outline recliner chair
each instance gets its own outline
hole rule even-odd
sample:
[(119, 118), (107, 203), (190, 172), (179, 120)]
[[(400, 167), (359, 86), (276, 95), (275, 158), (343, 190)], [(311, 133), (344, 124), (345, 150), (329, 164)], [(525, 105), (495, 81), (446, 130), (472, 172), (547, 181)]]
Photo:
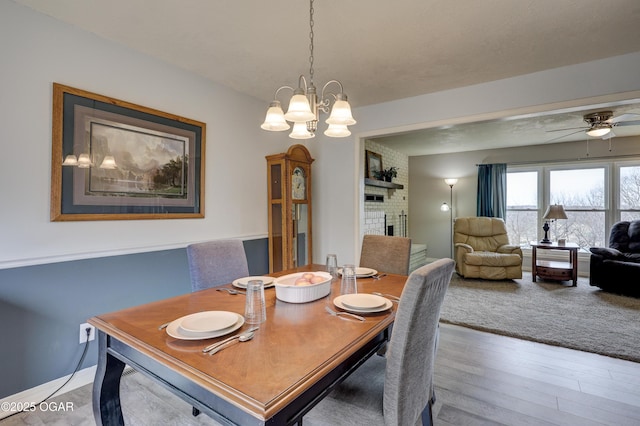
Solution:
[(499, 279), (522, 279), (522, 265), (523, 255), (520, 247), (509, 244), (506, 226), (502, 218), (478, 217), (464, 217), (455, 219), (454, 228), (454, 244), (455, 250), (456, 272), (466, 278)]

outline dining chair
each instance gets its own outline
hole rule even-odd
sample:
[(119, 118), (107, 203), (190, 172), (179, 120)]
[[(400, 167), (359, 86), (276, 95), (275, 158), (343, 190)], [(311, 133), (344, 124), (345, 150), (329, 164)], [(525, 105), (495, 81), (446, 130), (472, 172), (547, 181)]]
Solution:
[[(226, 239), (227, 240), (216, 240), (188, 245), (187, 252), (192, 292), (231, 283), (236, 279), (249, 276), (248, 264), (243, 244), (241, 240)], [(192, 406), (192, 414), (194, 417), (199, 415), (200, 411), (196, 408)]]
[(411, 238), (395, 236), (373, 235), (366, 234), (363, 239), (359, 266), (376, 269), (380, 272), (384, 272), (393, 274), (408, 275), (409, 271), (411, 248)]
[(303, 418), (305, 426), (325, 426), (338, 424), (402, 426), (433, 425), (432, 405), (434, 401), (433, 374), (441, 307), (454, 269), (454, 260), (443, 258), (417, 269), (409, 276), (399, 302), (390, 343), (385, 357), (372, 356), (339, 385)]
[(205, 242), (192, 244), (187, 247), (187, 253), (192, 291), (196, 291), (229, 283), (236, 279), (249, 276), (248, 264), (242, 240), (228, 239), (226, 240), (216, 240)]

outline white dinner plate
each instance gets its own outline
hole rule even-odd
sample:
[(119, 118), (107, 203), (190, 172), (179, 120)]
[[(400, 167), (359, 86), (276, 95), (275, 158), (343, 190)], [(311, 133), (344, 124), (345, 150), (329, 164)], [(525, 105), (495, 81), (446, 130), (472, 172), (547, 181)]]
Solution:
[(266, 276), (250, 276), (248, 277), (240, 278), (233, 281), (232, 284), (235, 287), (239, 288), (246, 289), (248, 282), (254, 280), (259, 280), (263, 281), (264, 288), (274, 287), (274, 277)]
[(381, 306), (376, 308), (368, 309), (356, 308), (352, 308), (347, 306), (342, 303), (342, 298), (346, 295), (342, 295), (337, 297), (333, 300), (334, 305), (339, 308), (344, 310), (356, 313), (373, 313), (382, 312), (391, 308), (393, 305), (392, 301), (385, 298), (385, 303)]
[(168, 335), (177, 339), (186, 340), (203, 340), (223, 336), (241, 328), (245, 321), (244, 317), (236, 313), (237, 317), (237, 322), (230, 327), (215, 331), (202, 333), (196, 333), (187, 331), (181, 328), (180, 325), (182, 318), (175, 320), (166, 327), (166, 331)]
[[(369, 268), (363, 267), (356, 267), (356, 277), (364, 278), (366, 277), (370, 277), (377, 274), (378, 272), (377, 270)], [(338, 271), (339, 274), (342, 275), (342, 268), (339, 268)]]
[(340, 302), (345, 306), (352, 309), (364, 309), (369, 310), (379, 308), (385, 305), (387, 300), (383, 297), (371, 294), (363, 293), (357, 293), (353, 294), (345, 294), (340, 297)]
[(233, 326), (238, 320), (237, 315), (239, 314), (227, 311), (207, 311), (195, 313), (184, 317), (183, 316), (179, 326), (182, 330), (194, 333), (204, 333), (218, 331)]

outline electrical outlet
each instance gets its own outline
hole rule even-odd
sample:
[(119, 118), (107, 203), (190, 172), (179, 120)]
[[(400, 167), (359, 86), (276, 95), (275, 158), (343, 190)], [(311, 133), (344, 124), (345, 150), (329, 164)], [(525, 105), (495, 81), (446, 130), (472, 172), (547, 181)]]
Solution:
[(84, 323), (80, 325), (79, 339), (79, 343), (81, 344), (86, 342), (87, 341), (87, 331), (86, 333), (87, 328), (91, 329), (88, 337), (88, 340), (91, 341), (95, 339), (95, 327), (87, 323)]

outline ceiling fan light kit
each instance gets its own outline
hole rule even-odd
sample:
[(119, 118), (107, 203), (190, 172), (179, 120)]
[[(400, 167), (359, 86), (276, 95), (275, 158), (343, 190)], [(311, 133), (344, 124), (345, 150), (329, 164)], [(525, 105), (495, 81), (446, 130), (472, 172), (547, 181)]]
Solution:
[[(341, 83), (336, 80), (331, 80), (324, 85), (319, 98), (313, 81), (314, 73), (314, 33), (313, 28), (314, 24), (313, 15), (314, 11), (313, 4), (314, 0), (310, 0), (310, 55), (309, 59), (310, 65), (310, 77), (308, 85), (306, 78), (301, 75), (298, 82), (298, 88), (294, 89), (289, 86), (283, 86), (277, 89), (274, 96), (274, 100), (270, 103), (266, 116), (261, 128), (268, 131), (281, 131), (288, 130), (290, 126), (287, 121), (295, 123), (289, 137), (296, 139), (307, 139), (315, 137), (320, 112), (331, 113), (326, 122), (329, 126), (324, 134), (329, 137), (348, 137), (351, 133), (347, 127), (356, 123), (351, 114), (351, 109)], [(293, 90), (293, 95), (290, 100), (288, 111), (284, 113), (277, 98), (279, 92), (284, 89)], [(324, 91), (332, 84), (337, 85), (340, 90), (335, 94)], [(333, 107), (330, 112), (330, 105), (333, 100)]]
[(609, 140), (615, 135), (612, 128), (619, 126), (633, 126), (640, 125), (640, 120), (637, 120), (640, 114), (630, 113), (626, 113), (618, 116), (614, 116), (612, 111), (600, 111), (583, 115), (584, 122), (588, 124), (588, 127), (560, 129), (550, 131), (576, 130), (570, 133), (550, 140), (549, 142), (555, 141), (580, 132), (585, 132), (588, 137), (599, 138), (605, 139), (606, 135)]

